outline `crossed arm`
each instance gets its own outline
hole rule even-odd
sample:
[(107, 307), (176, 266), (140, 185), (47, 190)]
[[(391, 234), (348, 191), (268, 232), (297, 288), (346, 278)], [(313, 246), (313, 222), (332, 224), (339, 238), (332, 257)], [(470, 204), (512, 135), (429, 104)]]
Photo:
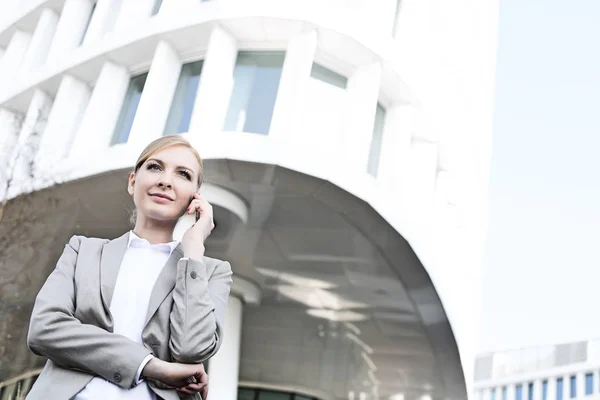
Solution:
[[(37, 296), (33, 310), (27, 340), (28, 346), (35, 354), (44, 356), (64, 367), (90, 372), (124, 388), (130, 388), (137, 383), (136, 376), (142, 363), (151, 352), (146, 347), (123, 336), (109, 332), (94, 325), (81, 323), (75, 316), (75, 269), (81, 240), (74, 235), (67, 245), (54, 270), (50, 275)], [(181, 260), (178, 264), (177, 281), (173, 296), (174, 302), (170, 320), (171, 336), (169, 343), (174, 361), (189, 363), (203, 362), (216, 352), (222, 340), (222, 328), (231, 279), (231, 270), (228, 263), (223, 263), (228, 271), (214, 277), (206, 278), (206, 270), (202, 264), (193, 260)], [(190, 268), (194, 270), (196, 277), (193, 282), (188, 282), (192, 275)]]

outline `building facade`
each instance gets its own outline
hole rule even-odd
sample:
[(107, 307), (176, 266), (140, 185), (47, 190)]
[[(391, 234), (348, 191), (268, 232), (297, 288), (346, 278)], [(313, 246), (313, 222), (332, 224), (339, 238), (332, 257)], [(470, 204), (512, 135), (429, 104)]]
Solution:
[(593, 340), (548, 346), (521, 349), (490, 354), (478, 357), (476, 364), (475, 387), (478, 400), (582, 400), (587, 399), (591, 400), (600, 399), (600, 340)]
[(3, 399), (24, 395), (44, 361), (32, 355), (25, 346), (28, 318), (36, 294), (71, 234), (112, 238), (126, 232), (132, 204), (125, 190), (127, 176), (140, 150), (152, 140), (166, 134), (183, 134), (205, 158), (205, 194), (215, 207), (216, 228), (207, 245), (209, 255), (229, 260), (234, 268), (234, 284), (228, 308), (225, 342), (219, 354), (209, 362), (212, 400), (296, 398), (332, 399), (463, 400), (471, 394), (480, 299), (482, 254), (487, 220), (487, 191), (491, 146), (498, 5), (496, 1), (390, 0), (19, 0), (0, 3), (0, 144), (3, 166), (3, 200), (1, 267), (0, 379)]

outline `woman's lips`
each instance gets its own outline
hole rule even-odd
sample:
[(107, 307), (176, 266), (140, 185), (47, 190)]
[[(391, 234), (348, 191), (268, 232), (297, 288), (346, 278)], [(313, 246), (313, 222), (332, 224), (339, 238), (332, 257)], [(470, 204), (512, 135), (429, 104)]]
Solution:
[(172, 202), (173, 200), (170, 196), (163, 194), (151, 194), (150, 196), (152, 197), (155, 202), (162, 203), (162, 204)]

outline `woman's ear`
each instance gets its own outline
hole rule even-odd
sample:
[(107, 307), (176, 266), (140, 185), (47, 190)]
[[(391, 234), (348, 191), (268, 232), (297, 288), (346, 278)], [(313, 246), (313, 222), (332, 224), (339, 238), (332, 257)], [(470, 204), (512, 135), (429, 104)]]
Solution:
[(130, 174), (128, 180), (128, 185), (127, 189), (129, 194), (130, 194), (132, 197), (134, 193), (135, 177), (135, 173), (133, 172), (131, 173)]

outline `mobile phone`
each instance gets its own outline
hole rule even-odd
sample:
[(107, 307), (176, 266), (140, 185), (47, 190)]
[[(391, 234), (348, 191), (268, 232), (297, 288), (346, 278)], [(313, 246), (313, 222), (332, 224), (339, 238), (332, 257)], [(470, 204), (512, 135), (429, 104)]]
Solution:
[[(192, 215), (186, 213), (180, 217), (176, 224), (173, 234), (173, 238), (176, 240), (181, 240), (185, 232), (193, 225), (197, 222), (200, 217), (201, 212), (197, 210), (194, 214), (190, 214)], [(192, 195), (190, 202), (194, 199)]]

